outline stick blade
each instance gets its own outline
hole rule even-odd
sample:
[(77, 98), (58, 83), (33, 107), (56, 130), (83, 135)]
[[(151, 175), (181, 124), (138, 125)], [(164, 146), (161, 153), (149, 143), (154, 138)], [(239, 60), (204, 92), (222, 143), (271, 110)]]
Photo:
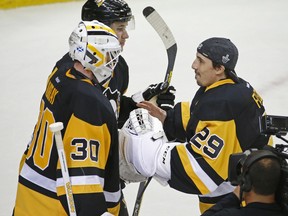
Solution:
[(166, 49), (168, 49), (176, 43), (176, 42), (172, 33), (165, 22), (162, 18), (154, 8), (150, 6), (147, 6), (147, 7), (143, 9), (143, 15), (155, 30), (157, 32), (164, 44)]
[(147, 17), (156, 10), (152, 7), (150, 6), (148, 6), (143, 9), (143, 14), (146, 18)]
[(159, 14), (153, 7), (149, 6), (147, 6), (147, 7), (143, 9), (143, 14), (146, 19), (154, 29), (160, 37), (166, 49), (168, 57), (168, 64), (165, 76), (164, 82), (161, 88), (162, 89), (167, 89), (170, 84), (176, 57), (177, 51), (177, 44), (173, 35), (171, 31), (168, 26), (163, 19)]

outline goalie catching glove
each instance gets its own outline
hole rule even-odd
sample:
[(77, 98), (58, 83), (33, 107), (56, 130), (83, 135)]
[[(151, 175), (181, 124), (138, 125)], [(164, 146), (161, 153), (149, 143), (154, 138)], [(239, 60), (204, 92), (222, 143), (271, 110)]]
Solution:
[(166, 141), (165, 136), (163, 131), (157, 132), (153, 131), (153, 120), (147, 110), (140, 108), (131, 112), (130, 116), (119, 133), (120, 168), (120, 178), (127, 182), (134, 182), (145, 181), (149, 177), (157, 177), (157, 181), (162, 180), (164, 185), (170, 178), (171, 173), (170, 166), (170, 150), (174, 147), (176, 143), (165, 143)]
[(172, 86), (169, 86), (167, 89), (166, 85), (167, 83), (162, 82), (157, 84), (152, 84), (150, 85), (143, 91), (138, 92), (132, 95), (132, 97), (133, 101), (137, 103), (141, 102), (145, 100), (148, 101), (152, 99), (153, 97), (157, 96), (156, 102), (158, 106), (166, 111), (172, 108), (173, 108), (174, 104), (175, 96), (176, 89)]

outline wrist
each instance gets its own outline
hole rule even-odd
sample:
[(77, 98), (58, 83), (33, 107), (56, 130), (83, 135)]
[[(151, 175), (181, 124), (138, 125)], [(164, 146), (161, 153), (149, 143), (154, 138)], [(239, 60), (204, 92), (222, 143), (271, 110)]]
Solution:
[(167, 116), (167, 112), (165, 110), (161, 109), (160, 110), (159, 120), (161, 121), (162, 125), (163, 125), (165, 120)]
[(143, 96), (143, 95), (142, 91), (140, 91), (132, 95), (131, 99), (132, 97), (132, 99), (135, 103), (139, 103), (145, 100)]

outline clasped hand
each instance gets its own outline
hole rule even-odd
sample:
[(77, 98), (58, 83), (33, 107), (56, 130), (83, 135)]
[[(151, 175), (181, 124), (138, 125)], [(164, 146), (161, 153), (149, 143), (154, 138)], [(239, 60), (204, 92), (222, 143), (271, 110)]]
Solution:
[(176, 90), (173, 86), (169, 86), (165, 88), (166, 83), (162, 82), (161, 82), (157, 84), (152, 84), (150, 85), (143, 91), (138, 92), (133, 95), (132, 94), (132, 99), (137, 103), (141, 102), (145, 100), (148, 101), (155, 97), (156, 97), (156, 102), (158, 106), (159, 107), (164, 110), (167, 111), (172, 108), (173, 108), (174, 104)]

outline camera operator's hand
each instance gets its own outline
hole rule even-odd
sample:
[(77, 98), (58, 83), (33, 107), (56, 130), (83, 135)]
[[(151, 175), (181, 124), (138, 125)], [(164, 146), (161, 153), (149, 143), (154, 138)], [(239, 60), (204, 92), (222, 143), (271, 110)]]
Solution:
[(158, 106), (159, 107), (164, 110), (167, 111), (173, 108), (175, 103), (175, 98), (176, 88), (175, 90), (174, 86), (169, 86), (165, 92), (158, 95), (157, 98), (156, 102)]
[(167, 87), (166, 86), (164, 82), (161, 82), (157, 84), (152, 84), (147, 87), (144, 91), (141, 91), (134, 94), (132, 96), (133, 101), (137, 103), (141, 102), (145, 100), (148, 101), (155, 96), (156, 96), (165, 91)]

